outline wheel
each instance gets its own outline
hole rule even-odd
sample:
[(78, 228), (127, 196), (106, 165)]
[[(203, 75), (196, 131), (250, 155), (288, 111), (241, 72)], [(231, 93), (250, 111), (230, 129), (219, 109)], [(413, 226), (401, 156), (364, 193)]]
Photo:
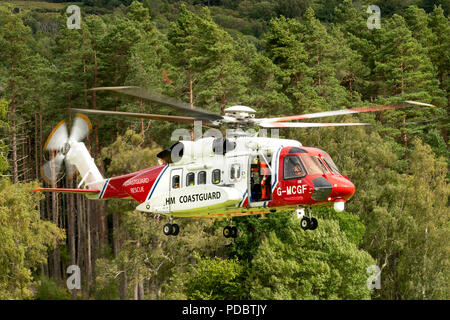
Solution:
[(238, 228), (234, 226), (232, 226), (231, 228), (230, 226), (231, 232), (230, 236), (233, 238), (237, 238), (238, 234)]
[(232, 233), (231, 228), (230, 226), (226, 226), (225, 228), (224, 226), (223, 233), (223, 234), (225, 238), (229, 238), (230, 237)]
[(168, 223), (164, 225), (163, 229), (163, 233), (168, 236), (172, 234), (174, 229), (172, 225), (173, 224)]
[(318, 221), (317, 219), (313, 217), (312, 219), (311, 217), (310, 225), (309, 229), (311, 230), (315, 230), (318, 226)]
[(307, 230), (310, 228), (311, 222), (310, 224), (310, 219), (307, 217), (303, 217), (300, 223), (301, 226), (303, 230)]
[(173, 224), (172, 227), (173, 231), (172, 229), (172, 235), (175, 236), (179, 234), (179, 226), (177, 224)]

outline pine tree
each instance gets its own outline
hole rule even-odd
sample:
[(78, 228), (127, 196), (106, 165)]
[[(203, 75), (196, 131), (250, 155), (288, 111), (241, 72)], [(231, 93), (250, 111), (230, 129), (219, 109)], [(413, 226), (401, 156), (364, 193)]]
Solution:
[[(327, 110), (348, 105), (350, 95), (340, 83), (338, 78), (342, 78), (337, 68), (351, 65), (342, 61), (344, 57), (341, 53), (341, 48), (346, 44), (337, 42), (315, 16), (314, 12), (310, 7), (305, 14), (303, 23), (293, 20), (288, 20), (282, 17), (271, 21), (269, 33), (266, 38), (267, 53), (275, 64), (279, 66), (285, 74), (283, 78), (286, 92), (291, 98), (296, 112)], [(351, 52), (347, 46), (347, 52)]]
[(375, 66), (375, 56), (376, 46), (373, 40), (376, 29), (372, 30), (367, 28), (367, 21), (368, 15), (366, 12), (367, 7), (363, 6), (356, 8), (356, 5), (353, 5), (352, 0), (345, 0), (335, 8), (335, 12), (334, 25), (342, 31), (346, 41), (352, 50), (353, 50), (360, 55), (363, 66), (361, 73), (358, 88), (364, 100), (372, 100), (377, 93), (374, 84), (372, 72)]
[(9, 115), (10, 117), (11, 139), (11, 149), (12, 179), (13, 183), (17, 183), (19, 180), (18, 155), (18, 144), (17, 137), (18, 129), (17, 125), (20, 118), (20, 109), (23, 102), (20, 97), (21, 82), (24, 80), (22, 71), (28, 62), (28, 57), (30, 52), (29, 45), (31, 39), (31, 30), (22, 23), (21, 16), (12, 13), (6, 9), (0, 7), (0, 46), (2, 49), (0, 52), (0, 60), (5, 62), (8, 70), (6, 74), (6, 78), (3, 80), (5, 85), (3, 95), (8, 97), (10, 109)]
[(280, 68), (273, 63), (269, 58), (258, 53), (255, 53), (248, 65), (250, 79), (249, 84), (249, 104), (256, 109), (259, 117), (268, 116), (286, 115), (289, 111), (290, 107), (290, 102), (286, 95), (282, 91), (282, 85), (278, 80), (281, 73)]
[(2, 238), (0, 245), (0, 299), (29, 299), (33, 297), (33, 291), (34, 273), (40, 263), (45, 263), (47, 250), (56, 247), (64, 238), (64, 231), (48, 221), (40, 220), (39, 213), (36, 208), (42, 196), (31, 190), (37, 187), (37, 183), (22, 183), (12, 184), (9, 179), (0, 178), (0, 231)]
[(377, 55), (377, 60), (375, 69), (378, 79), (382, 81), (379, 89), (382, 96), (392, 96), (396, 95), (406, 98), (415, 99), (425, 101), (431, 101), (433, 95), (437, 90), (434, 78), (434, 70), (431, 62), (427, 56), (426, 52), (417, 40), (412, 37), (412, 33), (407, 27), (404, 19), (398, 15), (394, 15), (391, 19), (386, 22), (386, 27), (379, 30), (381, 30), (375, 38), (379, 48)]
[[(449, 18), (444, 16), (444, 11), (441, 6), (433, 8), (435, 9), (429, 14), (429, 25), (434, 35), (435, 40), (431, 46), (430, 51), (430, 58), (437, 69), (437, 73), (441, 90), (445, 91), (447, 99), (446, 106), (446, 115), (443, 117), (448, 119), (450, 112), (450, 78), (449, 74), (450, 66), (450, 23)], [(447, 144), (448, 144), (448, 134), (449, 126), (448, 124), (442, 128), (442, 134)], [(446, 105), (444, 101), (442, 105)]]
[(245, 80), (242, 67), (235, 59), (236, 54), (231, 36), (213, 22), (208, 10), (204, 9), (201, 15), (196, 15), (191, 12), (183, 5), (176, 22), (171, 25), (168, 35), (170, 56), (172, 65), (176, 68), (172, 73), (177, 73), (177, 86), (181, 92), (185, 92), (191, 105), (197, 104), (222, 113), (226, 104), (239, 101), (245, 89)]
[[(412, 35), (405, 22), (404, 18), (398, 15), (393, 15), (391, 19), (385, 22), (385, 28), (380, 29), (374, 40), (379, 48), (376, 54), (377, 58), (374, 70), (378, 85), (379, 103), (399, 102), (410, 100), (429, 102), (439, 101), (443, 94), (439, 87), (434, 68), (428, 56), (426, 51)], [(384, 119), (397, 127), (401, 122), (414, 121), (421, 121), (435, 118), (442, 113), (443, 109), (424, 109), (412, 108), (412, 109), (397, 111), (385, 114)], [(408, 148), (408, 135), (415, 134), (423, 134), (425, 128), (417, 127), (408, 127), (404, 125), (399, 129), (391, 130), (391, 134), (397, 137), (404, 147)]]
[(422, 9), (415, 6), (410, 6), (405, 12), (404, 17), (409, 29), (410, 29), (414, 38), (419, 41), (422, 47), (426, 50), (428, 54), (432, 43), (435, 43), (437, 39), (436, 39), (429, 26), (427, 13)]
[(312, 71), (308, 64), (308, 57), (304, 43), (300, 41), (299, 36), (301, 32), (301, 26), (299, 22), (295, 20), (287, 19), (283, 17), (270, 20), (270, 28), (265, 40), (266, 44), (266, 52), (268, 56), (281, 70), (280, 79), (284, 86), (284, 90), (290, 99), (293, 106), (292, 113), (303, 113), (309, 106), (308, 94), (314, 91), (312, 75)]

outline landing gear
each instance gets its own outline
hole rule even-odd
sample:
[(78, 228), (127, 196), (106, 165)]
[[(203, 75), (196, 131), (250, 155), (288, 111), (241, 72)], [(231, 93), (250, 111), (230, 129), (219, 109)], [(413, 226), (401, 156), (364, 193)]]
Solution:
[(296, 212), (297, 212), (297, 216), (300, 220), (301, 218), (300, 225), (303, 230), (315, 230), (318, 226), (318, 220), (315, 218), (311, 216), (311, 209), (307, 209), (307, 212), (308, 216), (305, 215), (305, 209), (303, 208), (298, 208)]
[(303, 217), (300, 223), (301, 226), (303, 230), (314, 230), (318, 227), (318, 223), (317, 219), (313, 217), (311, 218), (307, 217)]
[(175, 236), (178, 235), (179, 231), (179, 226), (176, 224), (172, 224), (168, 223), (164, 225), (163, 229), (163, 233), (166, 235), (171, 235)]
[(178, 225), (172, 223), (173, 221), (172, 217), (169, 218), (169, 223), (165, 224), (163, 228), (163, 233), (168, 236), (168, 235), (172, 235), (175, 236), (179, 234), (179, 230), (180, 230)]
[(238, 235), (238, 231), (237, 227), (233, 226), (225, 226), (223, 230), (223, 234), (225, 238), (236, 238)]
[(318, 220), (316, 218), (312, 217), (310, 223), (310, 228), (308, 229), (312, 230), (315, 230), (318, 226)]
[(310, 223), (310, 219), (307, 217), (303, 217), (300, 223), (301, 226), (303, 230), (308, 230), (309, 228)]

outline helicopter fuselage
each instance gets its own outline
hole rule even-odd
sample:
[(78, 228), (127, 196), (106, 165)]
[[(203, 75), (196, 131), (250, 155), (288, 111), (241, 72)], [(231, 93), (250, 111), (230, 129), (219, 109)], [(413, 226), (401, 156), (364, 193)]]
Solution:
[(158, 155), (165, 163), (126, 175), (110, 178), (87, 187), (91, 189), (99, 189), (100, 193), (87, 195), (90, 199), (107, 199), (111, 198), (134, 199), (139, 203), (136, 210), (178, 217), (207, 218), (216, 218), (266, 213), (275, 211), (279, 208), (333, 206), (339, 211), (343, 204), (353, 196), (355, 187), (349, 179), (341, 175), (331, 158), (326, 152), (316, 148), (303, 147), (300, 142), (292, 140), (258, 137), (238, 137), (229, 139), (202, 138), (195, 141), (181, 141)]

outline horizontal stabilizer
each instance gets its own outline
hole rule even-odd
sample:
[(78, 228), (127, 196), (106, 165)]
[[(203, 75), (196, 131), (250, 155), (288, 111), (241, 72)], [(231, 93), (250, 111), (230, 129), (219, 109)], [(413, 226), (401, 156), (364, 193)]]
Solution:
[(100, 193), (100, 190), (92, 189), (79, 189), (61, 188), (38, 188), (33, 190), (33, 191), (50, 192), (54, 192), (71, 193), (75, 193), (84, 194), (88, 193), (89, 194), (93, 194)]

